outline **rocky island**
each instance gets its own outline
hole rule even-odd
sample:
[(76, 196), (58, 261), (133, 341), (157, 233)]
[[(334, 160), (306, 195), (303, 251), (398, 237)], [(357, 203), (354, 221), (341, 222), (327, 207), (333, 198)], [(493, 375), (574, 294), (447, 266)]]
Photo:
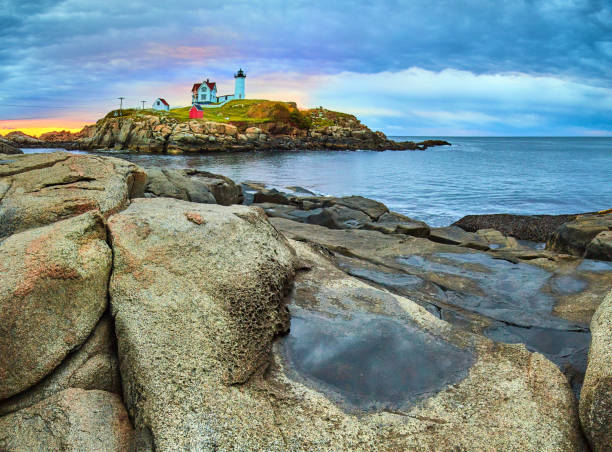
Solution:
[(3, 137), (16, 147), (29, 148), (56, 148), (92, 150), (126, 150), (142, 153), (183, 153), (273, 150), (423, 150), (432, 146), (451, 145), (444, 140), (429, 140), (417, 143), (411, 141), (397, 142), (389, 139), (381, 132), (373, 132), (354, 116), (321, 108), (300, 111), (295, 103), (260, 100), (243, 99), (230, 101), (220, 107), (206, 110), (202, 119), (190, 119), (188, 107), (164, 111), (127, 109), (112, 111), (94, 125), (86, 127), (78, 133), (54, 132), (43, 134), (38, 139), (19, 132), (12, 132)]
[(607, 451), (612, 443), (612, 313), (611, 212), (573, 217), (553, 230), (546, 249), (491, 228), (469, 232), (457, 226), (437, 228), (390, 211), (384, 204), (362, 197), (319, 197), (296, 188), (283, 192), (253, 184), (241, 186), (224, 176), (194, 170), (144, 169), (118, 158), (57, 153), (0, 156), (0, 434), (0, 450), (137, 451), (200, 450), (204, 451), (509, 450), (587, 451)]

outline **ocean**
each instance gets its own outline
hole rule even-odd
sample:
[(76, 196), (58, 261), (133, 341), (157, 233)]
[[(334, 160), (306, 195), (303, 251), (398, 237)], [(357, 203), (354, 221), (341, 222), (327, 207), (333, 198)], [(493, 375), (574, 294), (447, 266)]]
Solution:
[[(248, 181), (263, 182), (280, 190), (289, 186), (299, 186), (320, 194), (337, 196), (360, 195), (383, 202), (392, 210), (435, 226), (445, 226), (468, 214), (508, 213), (521, 214), (557, 214), (586, 212), (612, 208), (612, 138), (547, 138), (437, 137), (451, 142), (452, 146), (430, 148), (425, 151), (387, 151), (383, 152), (361, 151), (278, 151), (192, 155), (148, 155), (116, 152), (112, 154), (144, 166), (158, 166), (168, 168), (195, 168), (225, 175), (238, 182)], [(426, 137), (390, 137), (394, 139), (421, 141)], [(35, 153), (41, 150), (24, 150)]]

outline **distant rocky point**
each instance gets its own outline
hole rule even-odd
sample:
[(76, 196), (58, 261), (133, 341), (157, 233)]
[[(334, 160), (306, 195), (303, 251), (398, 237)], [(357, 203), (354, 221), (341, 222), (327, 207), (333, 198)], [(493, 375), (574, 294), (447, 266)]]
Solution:
[(300, 111), (294, 103), (243, 99), (228, 102), (221, 107), (206, 109), (204, 117), (200, 119), (190, 119), (187, 107), (166, 111), (144, 110), (133, 110), (112, 111), (94, 125), (87, 127), (75, 134), (66, 131), (45, 133), (38, 139), (19, 132), (11, 132), (5, 138), (19, 147), (62, 147), (68, 149), (103, 150), (126, 150), (145, 153), (190, 153), (220, 151), (289, 150), (423, 150), (433, 146), (451, 145), (447, 141), (435, 140), (397, 142), (389, 139), (381, 132), (375, 132), (364, 125), (354, 116), (321, 108)]

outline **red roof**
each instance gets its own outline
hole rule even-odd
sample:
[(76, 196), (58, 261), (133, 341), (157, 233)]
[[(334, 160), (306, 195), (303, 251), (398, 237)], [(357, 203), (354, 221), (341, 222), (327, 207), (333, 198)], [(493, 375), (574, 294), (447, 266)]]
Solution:
[(199, 89), (201, 85), (201, 83), (197, 83), (193, 85), (192, 90), (193, 93), (196, 93)]
[(161, 98), (159, 99), (164, 105), (169, 106), (169, 105), (165, 99)]
[(205, 82), (210, 90), (214, 90), (216, 87), (216, 82), (211, 82), (207, 81)]

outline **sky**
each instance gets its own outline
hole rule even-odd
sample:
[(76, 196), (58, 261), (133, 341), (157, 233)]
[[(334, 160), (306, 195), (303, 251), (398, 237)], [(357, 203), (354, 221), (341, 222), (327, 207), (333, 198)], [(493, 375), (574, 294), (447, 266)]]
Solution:
[(301, 108), (321, 106), (355, 114), (368, 126), (392, 136), (612, 136), (612, 0), (285, 0), (165, 1), (113, 0), (97, 1), (0, 0), (0, 135), (17, 129), (36, 134), (49, 130), (78, 129), (118, 107), (117, 97), (125, 96), (124, 106), (135, 107), (163, 96), (172, 106), (188, 106), (192, 84), (208, 78), (217, 82), (219, 94), (233, 93), (233, 74), (240, 66), (247, 72), (246, 97), (296, 101)]

